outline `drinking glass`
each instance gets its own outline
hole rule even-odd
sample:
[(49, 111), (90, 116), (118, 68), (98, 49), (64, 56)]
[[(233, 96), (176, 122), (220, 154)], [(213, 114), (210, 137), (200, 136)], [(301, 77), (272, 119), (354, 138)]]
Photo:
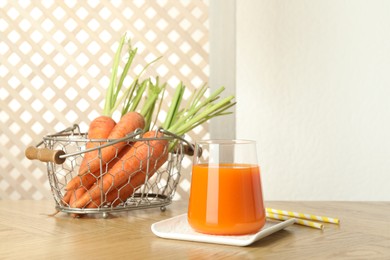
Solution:
[(188, 221), (191, 227), (196, 231), (202, 233), (218, 235), (240, 235), (256, 233), (265, 225), (265, 211), (262, 193), (260, 170), (257, 159), (256, 142), (251, 140), (204, 140), (195, 143), (195, 152), (193, 158), (193, 162), (188, 214)]

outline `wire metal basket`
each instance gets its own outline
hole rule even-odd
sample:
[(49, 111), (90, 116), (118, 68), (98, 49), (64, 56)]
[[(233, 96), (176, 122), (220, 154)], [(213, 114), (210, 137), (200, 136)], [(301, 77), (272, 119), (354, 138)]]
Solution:
[[(155, 137), (149, 138), (143, 138), (143, 130), (138, 130), (123, 138), (114, 140), (102, 139), (88, 139), (87, 133), (81, 133), (77, 124), (58, 133), (44, 136), (42, 141), (34, 147), (26, 148), (26, 157), (30, 159), (37, 159), (46, 163), (49, 182), (56, 205), (56, 209), (61, 212), (78, 214), (99, 213), (106, 217), (109, 213), (139, 209), (159, 207), (162, 212), (171, 203), (181, 176), (181, 165), (184, 155), (193, 155), (193, 145), (181, 137), (162, 129), (155, 130)], [(99, 160), (100, 170), (93, 175), (96, 179), (95, 184), (99, 182), (99, 179), (109, 172), (109, 166), (112, 161), (104, 162), (101, 157), (103, 149), (109, 146), (114, 146), (119, 143), (125, 146), (132, 146), (136, 142), (141, 142), (148, 147), (148, 154), (153, 150), (152, 142), (161, 139), (166, 140), (164, 150), (166, 154), (162, 166), (150, 162), (150, 156), (140, 163), (140, 170), (129, 174), (126, 184), (121, 187), (111, 187), (109, 191), (102, 191), (98, 203), (94, 200), (82, 207), (75, 207), (65, 198), (77, 195), (65, 189), (67, 185), (73, 178), (80, 178), (79, 169), (85, 154), (97, 150), (97, 156), (94, 160)], [(132, 178), (138, 178), (135, 174), (143, 174), (144, 181), (139, 186), (132, 186)], [(94, 143), (93, 148), (87, 148), (87, 143)], [(83, 191), (88, 194), (88, 186)], [(125, 189), (132, 189), (131, 194)], [(119, 161), (119, 150), (116, 154)], [(83, 187), (82, 180), (79, 187)]]

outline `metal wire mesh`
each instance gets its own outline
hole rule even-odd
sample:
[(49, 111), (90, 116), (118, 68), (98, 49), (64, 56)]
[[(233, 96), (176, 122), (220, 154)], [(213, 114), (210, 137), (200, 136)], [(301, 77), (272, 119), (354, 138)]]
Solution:
[[(51, 189), (56, 205), (57, 210), (64, 212), (81, 214), (90, 213), (105, 213), (153, 207), (160, 207), (161, 210), (165, 210), (165, 206), (170, 204), (180, 179), (181, 162), (191, 144), (181, 137), (160, 129), (155, 131), (162, 133), (162, 137), (142, 138), (142, 131), (138, 131), (121, 139), (113, 140), (107, 140), (87, 139), (87, 133), (81, 133), (76, 125), (67, 130), (53, 135), (47, 135), (37, 147), (41, 145), (51, 150), (61, 150), (66, 153), (60, 157), (66, 158), (63, 164), (57, 164), (53, 162), (47, 162), (47, 172)], [(93, 180), (93, 184), (102, 189), (98, 198), (90, 197), (88, 202), (82, 207), (73, 207), (71, 196), (75, 201), (82, 196), (89, 196), (92, 182), (84, 183), (86, 179)], [(125, 182), (118, 185), (113, 185), (108, 189), (103, 189), (103, 186), (99, 186), (100, 181), (105, 175), (111, 177), (114, 184), (117, 173), (127, 176)], [(80, 174), (79, 170), (86, 153), (90, 153), (97, 150), (96, 156), (86, 163), (88, 169), (87, 173)], [(109, 146), (116, 147), (115, 157), (107, 161), (102, 160), (102, 151)], [(121, 151), (133, 151), (126, 158), (137, 166), (129, 172), (125, 164), (128, 162), (123, 159)], [(69, 181), (79, 178), (80, 186), (76, 189), (66, 191)], [(100, 166), (98, 172), (93, 172), (89, 167), (96, 159)], [(119, 172), (112, 172), (113, 166), (118, 163), (121, 165)], [(94, 143), (94, 148), (87, 149), (87, 143)], [(161, 146), (163, 142), (163, 148), (159, 147), (157, 152), (157, 144)], [(145, 149), (141, 152), (136, 149)]]

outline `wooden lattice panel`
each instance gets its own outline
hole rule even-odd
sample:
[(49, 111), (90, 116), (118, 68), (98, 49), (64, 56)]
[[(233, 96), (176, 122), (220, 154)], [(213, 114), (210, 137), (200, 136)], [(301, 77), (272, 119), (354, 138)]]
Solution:
[[(90, 120), (101, 113), (106, 89), (110, 75), (113, 57), (120, 37), (126, 32), (132, 39), (133, 45), (138, 47), (138, 53), (132, 73), (136, 74), (149, 61), (162, 55), (163, 59), (149, 68), (145, 76), (158, 76), (169, 84), (166, 100), (170, 100), (176, 85), (182, 80), (187, 87), (186, 98), (193, 90), (208, 82), (208, 1), (176, 1), (172, 0), (152, 1), (77, 1), (73, 0), (59, 1), (7, 1), (1, 0), (0, 5), (0, 118), (1, 125), (0, 136), (0, 199), (41, 199), (51, 197), (44, 163), (24, 159), (24, 151), (27, 146), (37, 144), (45, 134), (52, 133), (77, 123), (85, 130)], [(183, 161), (183, 177), (176, 193), (176, 198), (187, 196), (189, 185), (189, 173), (190, 157)], [(188, 139), (203, 138), (208, 135), (207, 125), (196, 129), (189, 134)], [(165, 103), (163, 108), (165, 112), (169, 104)]]

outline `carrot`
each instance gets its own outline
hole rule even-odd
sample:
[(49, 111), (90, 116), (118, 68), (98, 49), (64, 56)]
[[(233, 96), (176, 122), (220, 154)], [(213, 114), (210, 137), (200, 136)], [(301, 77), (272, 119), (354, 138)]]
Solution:
[[(68, 190), (65, 194), (62, 201), (67, 205), (71, 205), (78, 199), (87, 191), (90, 189), (93, 184), (97, 181), (100, 174), (100, 170), (93, 174), (92, 174), (88, 172), (85, 176), (79, 177), (83, 180), (81, 180), (81, 185), (77, 188), (72, 190)], [(130, 145), (129, 145), (122, 149), (122, 150), (118, 157), (106, 164), (106, 168), (105, 172), (106, 172), (119, 160), (123, 153), (124, 153), (130, 149)], [(71, 216), (74, 217), (80, 217), (81, 215), (76, 213), (72, 213)]]
[[(98, 152), (96, 149), (95, 158), (87, 162), (86, 167), (80, 168), (78, 176), (70, 181), (66, 186), (65, 190), (70, 190), (75, 189), (81, 185), (82, 183), (87, 182), (86, 178), (90, 178), (88, 173), (96, 173), (100, 174), (99, 170), (101, 166), (102, 161), (104, 165), (109, 162), (116, 157), (124, 147), (127, 143), (124, 141), (102, 148), (101, 149), (100, 154), (101, 155), (97, 156)], [(140, 114), (136, 112), (129, 112), (121, 117), (120, 121), (114, 127), (108, 137), (108, 139), (119, 139), (124, 137), (128, 134), (133, 132), (139, 128), (144, 128), (145, 123), (144, 117)], [(96, 177), (99, 175), (95, 175)]]
[[(79, 168), (79, 172), (77, 176), (70, 180), (65, 189), (66, 190), (71, 190), (76, 189), (83, 183), (89, 182), (88, 179), (94, 178), (89, 171), (89, 164), (93, 161), (99, 161), (98, 153), (98, 149), (85, 153), (83, 159)], [(88, 137), (90, 139), (107, 139), (113, 128), (115, 127), (116, 123), (111, 117), (106, 116), (102, 115), (104, 116), (99, 116), (92, 121), (89, 126)], [(91, 149), (99, 146), (102, 142), (96, 142), (92, 141), (86, 143), (86, 149)], [(68, 202), (70, 198), (66, 194), (63, 199), (64, 202)]]
[(100, 172), (100, 168), (96, 173), (92, 174), (88, 172), (84, 176), (80, 176), (81, 182), (79, 187), (74, 190), (68, 190), (65, 194), (63, 200), (63, 202), (68, 203), (68, 205), (70, 205), (76, 200), (75, 197), (79, 198), (84, 193), (89, 189), (91, 188), (94, 183), (96, 183), (101, 174), (104, 174), (108, 172), (116, 162), (118, 162), (123, 155), (124, 154), (130, 149), (131, 145), (132, 144), (127, 144), (122, 150), (117, 157), (116, 157), (104, 166), (105, 169)]
[[(71, 194), (67, 197), (69, 197), (69, 200), (68, 205), (70, 205), (84, 194), (84, 193), (89, 189), (83, 186), (81, 186), (74, 190), (68, 191), (67, 190), (67, 194)], [(71, 213), (71, 216), (75, 218), (78, 217), (82, 216), (81, 215), (76, 213)]]
[[(68, 190), (65, 194), (62, 200), (66, 205), (71, 205), (78, 199), (87, 191), (90, 189), (93, 184), (97, 181), (100, 174), (100, 170), (93, 174), (92, 174), (88, 172), (85, 176), (79, 177), (83, 180), (81, 180), (81, 185), (77, 188), (73, 190)], [(130, 149), (131, 145), (129, 143), (129, 145), (122, 149), (121, 153), (114, 159), (105, 165), (106, 169), (105, 172), (107, 172), (116, 162), (120, 160), (121, 156), (125, 153)], [(74, 213), (71, 214), (72, 217), (80, 217), (80, 214)], [(116, 198), (112, 198), (113, 201)], [(113, 196), (112, 194), (111, 197)]]
[[(70, 191), (71, 193), (70, 202), (69, 200), (69, 205), (73, 204), (76, 200), (82, 196), (88, 189), (86, 187), (82, 186), (81, 186), (76, 189), (72, 191)], [(72, 216), (74, 217), (78, 217), (79, 215), (75, 213), (73, 213)]]
[(105, 197), (105, 200), (102, 204), (101, 197), (97, 198), (97, 199), (92, 201), (88, 204), (86, 208), (96, 208), (104, 205), (105, 204), (112, 207), (115, 207), (124, 202), (138, 189), (145, 183), (146, 175), (150, 179), (156, 171), (166, 162), (166, 158), (160, 159), (155, 167), (147, 172), (139, 172), (130, 177), (132, 179), (126, 183), (122, 186), (118, 188), (114, 188), (110, 191), (108, 193)]
[[(106, 139), (109, 135), (116, 124), (116, 122), (110, 117), (102, 115), (104, 116), (99, 116), (92, 121), (89, 126), (88, 135), (88, 139)], [(93, 160), (98, 160), (98, 149), (90, 152), (86, 153), (79, 168), (79, 172), (86, 172), (88, 167), (88, 163)], [(87, 142), (86, 149), (91, 149), (101, 145), (99, 142)]]
[(110, 191), (105, 197), (104, 201), (102, 203), (101, 197), (99, 197), (95, 200), (90, 202), (86, 207), (87, 208), (95, 208), (103, 206), (105, 204), (109, 205), (114, 207), (125, 201), (131, 196), (134, 190), (130, 183), (128, 183), (119, 188), (116, 188)]
[(69, 183), (73, 184), (78, 183), (78, 186), (72, 189), (68, 189), (65, 194), (63, 198), (63, 202), (69, 205), (71, 205), (72, 201), (74, 201), (75, 192), (77, 191), (78, 196), (79, 198), (82, 191), (78, 191), (79, 190), (83, 190), (84, 192), (90, 188), (97, 180), (98, 175), (99, 177), (100, 171), (97, 172), (93, 173), (93, 174), (89, 172), (81, 176), (77, 176), (72, 179)]
[(130, 183), (129, 187), (131, 193), (137, 188), (144, 183), (147, 174), (153, 173), (168, 159), (168, 140), (161, 138), (163, 134), (159, 132), (149, 131), (143, 135), (143, 138), (159, 138), (147, 141), (141, 140), (134, 143), (134, 144), (109, 171), (80, 198), (71, 205), (72, 207), (79, 208), (84, 208), (91, 202), (100, 205), (99, 201), (102, 196), (108, 194), (112, 191), (116, 191), (127, 183)]
[(67, 190), (61, 200), (64, 205), (70, 205), (69, 202), (72, 195), (71, 192), (68, 191)]

